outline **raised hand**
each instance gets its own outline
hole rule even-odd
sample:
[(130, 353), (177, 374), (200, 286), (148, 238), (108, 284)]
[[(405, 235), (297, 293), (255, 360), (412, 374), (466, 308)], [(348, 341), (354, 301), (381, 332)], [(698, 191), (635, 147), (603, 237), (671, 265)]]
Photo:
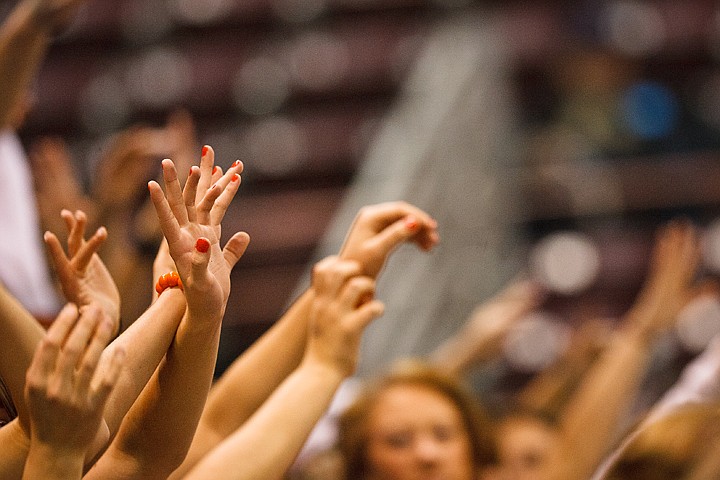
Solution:
[(62, 242), (66, 242), (65, 227), (65, 222), (57, 213), (64, 209), (84, 211), (88, 216), (90, 225), (95, 225), (96, 215), (94, 202), (84, 192), (78, 175), (74, 170), (70, 154), (64, 141), (59, 138), (44, 138), (33, 144), (29, 156), (32, 163), (36, 194), (41, 221), (45, 229), (54, 232), (60, 236)]
[(59, 240), (53, 232), (46, 232), (44, 237), (57, 272), (63, 292), (67, 300), (76, 304), (81, 307), (93, 303), (99, 304), (113, 323), (113, 332), (117, 333), (120, 325), (120, 297), (118, 289), (106, 267), (96, 252), (107, 238), (107, 230), (102, 226), (86, 241), (84, 237), (87, 224), (87, 217), (84, 212), (78, 210), (74, 214), (67, 210), (63, 210), (60, 215), (65, 222), (69, 234), (68, 239), (68, 256), (63, 249)]
[(304, 362), (313, 362), (329, 367), (344, 377), (354, 373), (359, 353), (360, 341), (365, 327), (374, 319), (382, 314), (385, 308), (382, 302), (373, 299), (375, 290), (375, 282), (372, 278), (362, 275), (362, 267), (356, 262), (343, 260), (334, 256), (326, 258), (314, 266), (312, 277), (312, 282), (315, 293), (310, 313), (309, 335)]
[(652, 255), (647, 279), (627, 316), (628, 321), (650, 334), (654, 334), (669, 328), (674, 321), (678, 312), (696, 293), (695, 277), (700, 259), (700, 245), (697, 231), (689, 221), (674, 220), (661, 228), (658, 233)]
[[(162, 230), (168, 243), (168, 247), (184, 286), (189, 308), (223, 312), (230, 292), (230, 270), (243, 254), (249, 242), (249, 236), (242, 231), (233, 235), (222, 250), (219, 245), (222, 219), (238, 189), (243, 165), (238, 161), (203, 193), (199, 193), (198, 185), (208, 182), (197, 166), (192, 167), (184, 189), (181, 188), (173, 162), (167, 159), (162, 162), (165, 185), (165, 193), (155, 181), (149, 182), (151, 198), (156, 209)], [(203, 157), (215, 155), (211, 148), (205, 148)]]
[[(85, 454), (98, 433), (106, 401), (119, 377), (125, 353), (123, 349), (117, 348), (101, 359), (101, 355), (113, 333), (113, 324), (104, 316), (100, 307), (92, 305), (78, 309), (74, 304), (68, 304), (61, 312), (38, 347), (26, 376), (25, 396), (30, 414), (31, 432), (31, 444), (24, 478), (48, 478), (42, 470), (59, 468), (55, 461), (67, 467), (70, 463), (72, 472), (80, 478)], [(60, 478), (74, 478), (67, 472)]]
[(132, 208), (140, 193), (138, 187), (151, 176), (156, 160), (167, 154), (166, 135), (164, 130), (141, 126), (134, 126), (117, 135), (100, 163), (100, 170), (96, 177), (98, 181), (93, 187), (93, 197), (98, 204), (103, 216), (111, 212), (124, 211)]
[(364, 274), (374, 278), (378, 276), (391, 252), (399, 245), (404, 242), (409, 241), (416, 243), (423, 251), (430, 251), (439, 241), (439, 236), (437, 232), (437, 222), (425, 212), (414, 206), (404, 202), (388, 202), (364, 207), (359, 211), (350, 229), (339, 254), (341, 259), (352, 260), (361, 264)]
[(508, 332), (528, 313), (539, 306), (543, 298), (543, 293), (539, 285), (531, 281), (520, 279), (510, 283), (501, 291), (491, 298), (474, 309), (464, 326), (454, 335), (445, 341), (433, 352), (432, 356), (435, 363), (455, 374), (460, 374), (472, 366), (488, 360), (498, 355)]

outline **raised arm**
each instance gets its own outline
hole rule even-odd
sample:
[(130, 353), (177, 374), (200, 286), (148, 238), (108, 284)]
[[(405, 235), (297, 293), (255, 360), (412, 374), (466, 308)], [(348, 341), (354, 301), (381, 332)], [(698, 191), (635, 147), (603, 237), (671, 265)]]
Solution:
[(699, 241), (694, 227), (686, 222), (674, 221), (660, 230), (653, 253), (648, 277), (634, 304), (623, 318), (617, 334), (585, 377), (564, 412), (561, 421), (562, 449), (551, 467), (548, 479), (566, 479), (589, 478), (616, 438), (620, 422), (636, 397), (650, 362), (652, 350), (660, 335), (672, 326), (678, 312), (696, 292), (693, 283), (700, 256)]
[[(259, 407), (282, 381), (297, 367), (304, 353), (310, 307), (314, 298), (314, 290), (310, 286), (271, 328), (230, 366), (212, 388), (195, 440), (186, 460), (172, 478), (178, 478), (205, 454), (226, 437), (239, 428)], [(373, 278), (377, 277), (392, 251), (404, 242), (414, 242), (423, 250), (430, 250), (439, 241), (436, 222), (426, 213), (416, 207), (403, 202), (393, 202), (364, 207), (359, 212), (349, 230), (340, 254), (340, 258), (357, 262), (362, 266), (363, 273)], [(213, 167), (211, 163), (201, 164), (201, 168), (211, 172)]]
[[(180, 186), (173, 163), (165, 159), (163, 166), (166, 189), (165, 194), (156, 182), (150, 182), (150, 191), (170, 253), (174, 260), (187, 301), (187, 310), (167, 354), (124, 420), (113, 443), (89, 474), (87, 478), (166, 478), (180, 463), (186, 454), (193, 436), (211, 384), (216, 360), (221, 324), (230, 290), (230, 271), (245, 251), (250, 238), (244, 233), (236, 233), (222, 250), (219, 245), (220, 223), (240, 183), (241, 162), (237, 162), (211, 187), (196, 206), (195, 195), (200, 178), (200, 170), (194, 166), (183, 191)], [(211, 149), (205, 154), (214, 155)]]
[(375, 282), (367, 276), (359, 276), (362, 270), (358, 263), (330, 257), (317, 264), (313, 273), (314, 298), (310, 307), (310, 326), (307, 346), (302, 362), (247, 422), (198, 463), (185, 478), (195, 480), (223, 478), (229, 480), (280, 479), (290, 466), (317, 421), (327, 408), (340, 382), (355, 371), (362, 332), (369, 323), (384, 312), (382, 303), (373, 299)]
[(40, 66), (52, 37), (69, 22), (77, 9), (86, 0), (21, 0), (13, 10), (0, 29), (0, 83), (3, 87), (0, 91), (0, 128), (18, 128), (19, 118), (23, 116), (29, 99), (30, 86)]
[(114, 324), (99, 307), (91, 305), (82, 308), (79, 313), (76, 305), (68, 304), (55, 321), (37, 350), (27, 374), (26, 399), (31, 415), (31, 441), (22, 479), (64, 480), (81, 479), (85, 457), (95, 437), (102, 420), (104, 405), (120, 373), (125, 352), (119, 348), (112, 348), (109, 355), (105, 356), (103, 368), (99, 368), (101, 354), (113, 334)]

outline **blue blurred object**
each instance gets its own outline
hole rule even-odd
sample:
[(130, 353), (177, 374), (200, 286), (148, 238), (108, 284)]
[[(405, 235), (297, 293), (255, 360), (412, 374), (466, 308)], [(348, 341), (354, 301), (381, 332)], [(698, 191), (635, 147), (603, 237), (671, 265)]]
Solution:
[(655, 140), (666, 137), (674, 131), (678, 123), (679, 109), (678, 101), (673, 91), (666, 86), (654, 81), (643, 81), (634, 84), (628, 88), (623, 97), (622, 112), (628, 129), (635, 135), (647, 140)]

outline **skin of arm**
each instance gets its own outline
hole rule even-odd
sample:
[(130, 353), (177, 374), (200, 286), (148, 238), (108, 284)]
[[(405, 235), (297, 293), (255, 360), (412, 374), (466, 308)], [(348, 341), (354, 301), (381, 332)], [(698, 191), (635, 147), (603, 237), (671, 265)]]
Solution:
[[(195, 438), (187, 458), (171, 478), (180, 478), (201, 458), (225, 438), (240, 427), (262, 404), (277, 387), (298, 365), (304, 353), (310, 307), (314, 298), (314, 291), (311, 286), (294, 303), (280, 319), (266, 333), (229, 367), (212, 388)], [(438, 243), (437, 224), (429, 215), (420, 209), (404, 202), (390, 202), (365, 207), (359, 212), (350, 228), (340, 253), (340, 258), (355, 261), (362, 265), (364, 274), (372, 278), (377, 278), (392, 251), (404, 242), (411, 242), (427, 252)], [(204, 165), (201, 161), (201, 169), (213, 170), (211, 164)]]
[(564, 353), (554, 364), (538, 373), (518, 394), (517, 401), (522, 408), (528, 411), (555, 413), (562, 410), (585, 374), (606, 347), (611, 336), (612, 328), (608, 320), (595, 319), (586, 321), (573, 333), (569, 347)]
[(29, 435), (29, 428), (28, 413), (24, 400), (25, 374), (31, 363), (35, 350), (45, 334), (44, 330), (37, 320), (0, 284), (0, 338), (3, 338), (3, 347), (0, 351), (0, 375), (8, 388), (18, 413), (19, 426)]
[(693, 282), (700, 256), (700, 248), (696, 231), (689, 223), (674, 221), (662, 228), (657, 239), (647, 280), (634, 304), (624, 317), (617, 335), (587, 374), (563, 413), (561, 424), (562, 445), (554, 461), (550, 462), (547, 478), (554, 480), (567, 480), (590, 477), (617, 435), (618, 424), (636, 396), (650, 361), (652, 347), (661, 334), (671, 327), (678, 312), (695, 293)]
[(0, 30), (0, 83), (3, 87), (0, 96), (0, 128), (17, 128), (27, 106), (30, 86), (44, 58), (48, 45), (56, 31), (65, 25), (85, 0), (22, 0), (13, 10)]
[(26, 401), (30, 410), (31, 432), (30, 448), (22, 476), (23, 480), (69, 480), (82, 478), (85, 457), (95, 437), (101, 422), (104, 405), (119, 375), (125, 353), (123, 349), (113, 348), (111, 355), (104, 357), (106, 365), (102, 369), (98, 368), (102, 353), (113, 333), (113, 322), (106, 317), (98, 306), (86, 306), (79, 313), (75, 305), (69, 303), (59, 315), (38, 347), (32, 363), (27, 373), (26, 390)]
[[(166, 478), (184, 460), (196, 429), (212, 380), (219, 340), (221, 322), (230, 290), (230, 270), (244, 253), (249, 241), (247, 234), (241, 232), (234, 235), (222, 250), (219, 245), (220, 223), (239, 186), (242, 164), (238, 162), (210, 188), (196, 207), (195, 198), (201, 171), (194, 166), (183, 193), (172, 161), (164, 160), (163, 166), (166, 188), (165, 194), (155, 182), (150, 182), (150, 191), (169, 249), (182, 280), (187, 301), (187, 311), (162, 362), (123, 421), (117, 436), (108, 450), (88, 474), (86, 478)], [(205, 155), (215, 155), (210, 148)], [(162, 301), (163, 293), (155, 304)]]
[[(115, 339), (112, 346), (133, 352), (125, 361), (125, 366), (105, 408), (105, 418), (110, 438), (114, 437), (123, 418), (142, 390), (169, 347), (185, 310), (185, 296), (180, 292), (172, 291), (167, 293), (159, 304), (153, 305), (137, 319), (138, 326), (128, 329)], [(101, 227), (88, 241), (83, 240), (88, 217), (81, 211), (71, 212), (64, 210), (61, 215), (68, 229), (68, 258), (55, 234), (47, 231), (45, 238), (66, 297), (80, 306), (96, 303), (101, 306), (108, 317), (112, 320), (115, 333), (119, 327), (120, 296), (111, 276), (96, 252), (107, 238), (107, 231)], [(94, 452), (94, 456), (102, 452), (107, 445), (107, 437), (100, 448)], [(159, 260), (169, 255), (166, 251), (161, 249), (158, 254)], [(173, 270), (175, 266), (167, 269), (162, 273)]]
[(20, 425), (17, 418), (0, 428), (0, 445), (2, 445), (2, 450), (0, 450), (0, 478), (5, 479), (18, 479), (22, 477), (24, 466), (30, 446), (30, 441), (29, 436)]
[[(326, 410), (336, 390), (342, 381), (355, 370), (362, 331), (375, 318), (382, 314), (384, 308), (381, 302), (371, 299), (374, 294), (374, 280), (366, 276), (359, 276), (363, 268), (355, 262), (330, 257), (316, 264), (313, 274), (313, 287), (316, 293), (310, 308), (310, 327), (307, 347), (302, 361), (260, 408), (240, 429), (231, 435), (194, 467), (185, 478), (192, 480), (223, 478), (230, 480), (280, 479), (290, 466), (317, 421)], [(227, 468), (236, 464), (238, 468)]]

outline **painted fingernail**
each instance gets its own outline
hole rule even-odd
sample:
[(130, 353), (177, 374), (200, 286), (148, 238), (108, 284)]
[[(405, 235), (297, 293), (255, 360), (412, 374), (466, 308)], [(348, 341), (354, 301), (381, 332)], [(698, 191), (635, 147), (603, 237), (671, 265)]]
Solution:
[(235, 182), (239, 180), (240, 178), (241, 177), (237, 174), (233, 174), (231, 178), (232, 181)]
[(418, 220), (414, 217), (412, 216), (408, 216), (405, 220), (405, 225), (407, 229), (411, 230), (415, 230), (418, 228), (419, 224)]
[(207, 154), (208, 150), (209, 149), (207, 145), (206, 145), (202, 147), (202, 156), (205, 156)]
[(190, 166), (189, 173), (188, 175), (191, 176), (193, 172), (193, 168), (191, 167)]
[(240, 160), (236, 160), (231, 166), (231, 168), (234, 168), (240, 165)]
[(195, 249), (201, 253), (205, 253), (209, 250), (210, 246), (210, 245), (209, 241), (203, 238), (199, 238), (196, 242)]
[(212, 169), (212, 174), (217, 174), (218, 170), (219, 172), (219, 168), (218, 166), (214, 166), (213, 171)]

